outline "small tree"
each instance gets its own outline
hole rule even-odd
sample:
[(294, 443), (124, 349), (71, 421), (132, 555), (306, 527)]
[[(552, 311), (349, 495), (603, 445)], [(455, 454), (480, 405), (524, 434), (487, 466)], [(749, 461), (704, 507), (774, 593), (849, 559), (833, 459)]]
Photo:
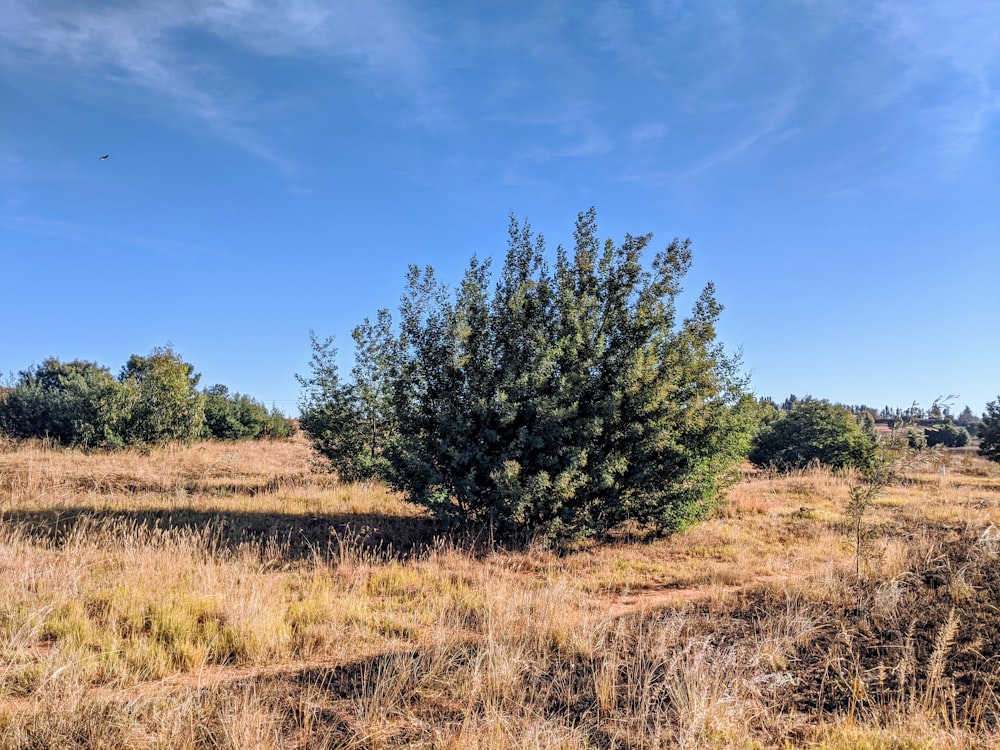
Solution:
[(396, 373), (396, 342), (393, 331), (392, 318), (388, 310), (379, 310), (374, 324), (367, 317), (351, 333), (355, 343), (355, 363), (352, 369), (352, 383), (351, 396), (354, 403), (354, 409), (360, 421), (358, 428), (363, 434), (356, 472), (362, 478), (386, 478), (390, 472), (386, 449), (395, 432), (396, 422), (391, 400), (393, 379)]
[(995, 401), (988, 403), (981, 422), (978, 427), (978, 434), (980, 438), (979, 453), (990, 460), (1000, 462), (1000, 397)]
[(342, 382), (336, 360), (337, 354), (332, 337), (320, 341), (314, 332), (310, 331), (312, 353), (309, 377), (296, 376), (303, 390), (300, 402), (300, 424), (316, 450), (327, 459), (342, 481), (353, 481), (366, 478), (362, 463), (365, 436), (364, 419), (350, 384)]
[(871, 464), (875, 442), (872, 436), (864, 433), (848, 409), (831, 404), (827, 401), (807, 398), (796, 402), (790, 410), (781, 412), (775, 422), (763, 428), (756, 438), (749, 457), (754, 464), (762, 467), (771, 466), (783, 471), (803, 468), (814, 462), (837, 468), (852, 466), (864, 469)]
[(196, 390), (200, 375), (194, 373), (193, 365), (186, 363), (170, 346), (154, 349), (148, 357), (133, 355), (118, 376), (122, 387), (116, 410), (120, 433), (128, 443), (156, 444), (171, 441), (191, 441), (202, 435), (204, 420), (204, 395)]

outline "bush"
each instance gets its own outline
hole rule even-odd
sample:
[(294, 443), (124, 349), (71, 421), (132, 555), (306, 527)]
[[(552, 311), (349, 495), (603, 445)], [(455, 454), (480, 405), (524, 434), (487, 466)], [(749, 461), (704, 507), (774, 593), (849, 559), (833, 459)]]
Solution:
[(781, 412), (777, 420), (762, 429), (755, 440), (749, 458), (756, 466), (771, 467), (784, 471), (804, 468), (815, 462), (835, 468), (850, 466), (866, 469), (871, 465), (876, 443), (871, 436), (864, 433), (849, 410), (822, 400), (807, 398), (794, 404), (790, 410)]
[(11, 436), (21, 438), (42, 437), (51, 439), (65, 445), (77, 445), (87, 447), (118, 443), (118, 437), (114, 434), (112, 413), (119, 386), (109, 370), (94, 363), (76, 360), (65, 364), (52, 357), (33, 369), (22, 371), (0, 404), (0, 430)]
[(970, 440), (969, 432), (965, 428), (957, 427), (949, 421), (942, 424), (929, 427), (925, 429), (926, 443), (927, 447), (933, 447), (939, 445), (946, 447), (963, 447), (969, 444)]
[(379, 347), (383, 363), (374, 368), (387, 387), (367, 391), (386, 393), (389, 414), (374, 400), (375, 409), (366, 412), (357, 367), (353, 384), (341, 384), (332, 359), (332, 344), (314, 342), (313, 377), (301, 380), (307, 388), (302, 422), (317, 448), (337, 466), (350, 468), (369, 442), (374, 456), (383, 456), (390, 485), (444, 519), (478, 525), (507, 538), (540, 535), (557, 541), (592, 536), (630, 522), (661, 533), (696, 520), (715, 500), (746, 451), (758, 409), (737, 372), (738, 364), (715, 342), (715, 322), (722, 309), (708, 284), (687, 320), (677, 321), (675, 303), (691, 261), (689, 242), (675, 241), (654, 257), (647, 272), (640, 259), (651, 238), (627, 236), (621, 245), (599, 241), (593, 208), (577, 219), (574, 254), (558, 249), (554, 269), (545, 260), (543, 241), (512, 218), (508, 253), (494, 288), (488, 264), (473, 259), (459, 287), (452, 293), (437, 281), (432, 269), (411, 268), (400, 311), (399, 333)]

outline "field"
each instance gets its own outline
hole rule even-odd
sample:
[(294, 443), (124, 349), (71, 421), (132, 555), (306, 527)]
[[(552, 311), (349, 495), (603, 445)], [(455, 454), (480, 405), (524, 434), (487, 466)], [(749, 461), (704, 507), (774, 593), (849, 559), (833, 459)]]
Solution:
[(508, 552), (443, 536), (430, 520), (378, 486), (342, 486), (315, 468), (302, 440), (283, 443), (207, 444), (103, 455), (59, 450), (40, 444), (0, 443), (0, 748), (457, 748), (982, 748), (1000, 746), (1000, 468), (964, 450), (946, 455), (946, 474), (934, 460), (912, 468), (862, 516), (860, 553), (846, 510), (852, 477), (816, 470), (783, 477), (749, 472), (709, 520), (680, 535), (651, 543), (627, 539), (562, 555), (540, 548)]

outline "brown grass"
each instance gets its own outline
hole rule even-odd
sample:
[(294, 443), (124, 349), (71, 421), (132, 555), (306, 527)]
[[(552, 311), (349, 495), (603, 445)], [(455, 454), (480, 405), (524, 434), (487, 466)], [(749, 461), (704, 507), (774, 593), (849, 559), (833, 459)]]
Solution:
[(951, 456), (946, 476), (934, 464), (916, 468), (866, 513), (861, 581), (854, 573), (854, 545), (844, 510), (852, 477), (816, 470), (781, 477), (749, 472), (712, 518), (684, 533), (658, 542), (596, 545), (567, 556), (540, 549), (484, 552), (443, 536), (429, 519), (377, 485), (342, 486), (316, 470), (307, 445), (296, 443), (214, 444), (102, 455), (59, 450), (40, 444), (0, 444), (0, 747), (207, 748), (486, 748), (779, 747), (854, 748), (993, 747), (1000, 743), (1000, 564), (1000, 469), (965, 453)]

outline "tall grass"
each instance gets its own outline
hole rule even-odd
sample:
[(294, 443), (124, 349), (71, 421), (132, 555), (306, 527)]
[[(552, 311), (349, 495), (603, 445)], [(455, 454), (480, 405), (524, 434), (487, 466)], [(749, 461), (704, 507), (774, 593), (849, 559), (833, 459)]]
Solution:
[(1000, 484), (996, 467), (962, 456), (944, 480), (934, 470), (916, 471), (871, 504), (865, 521), (871, 532), (859, 578), (846, 510), (852, 478), (816, 469), (785, 476), (750, 474), (713, 518), (676, 537), (649, 544), (607, 543), (561, 557), (543, 549), (483, 551), (442, 535), (432, 522), (377, 485), (340, 486), (315, 470), (305, 444), (207, 444), (110, 455), (62, 451), (37, 442), (0, 449), (0, 747), (215, 748), (429, 747), (484, 748), (990, 747), (1000, 743), (998, 687), (1000, 568)]

